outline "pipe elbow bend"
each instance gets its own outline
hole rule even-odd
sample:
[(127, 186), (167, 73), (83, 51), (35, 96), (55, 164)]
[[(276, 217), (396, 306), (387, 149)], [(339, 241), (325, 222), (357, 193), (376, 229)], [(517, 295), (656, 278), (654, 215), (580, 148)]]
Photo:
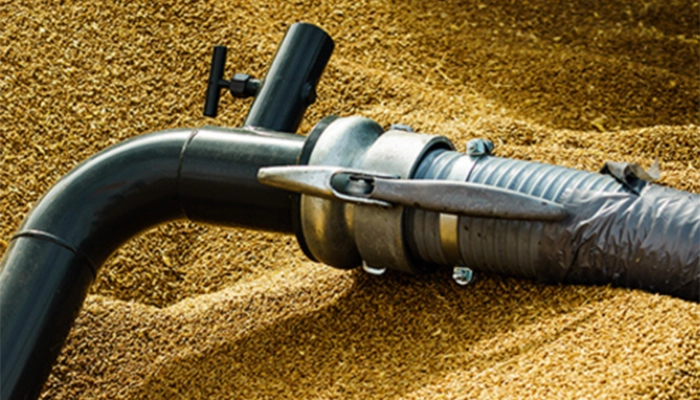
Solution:
[(178, 198), (178, 178), (181, 155), (186, 144), (196, 131), (192, 129), (179, 129), (158, 132), (134, 138), (109, 148), (86, 160), (58, 181), (37, 203), (25, 219), (14, 238), (31, 237), (53, 242), (76, 253), (91, 265), (93, 272), (124, 242), (143, 230), (160, 223), (184, 217)]

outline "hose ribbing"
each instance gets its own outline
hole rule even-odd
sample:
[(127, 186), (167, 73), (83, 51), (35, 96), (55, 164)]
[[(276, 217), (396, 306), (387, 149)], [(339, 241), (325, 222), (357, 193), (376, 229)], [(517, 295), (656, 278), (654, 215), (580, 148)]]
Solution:
[[(460, 251), (465, 265), (514, 276), (537, 278), (541, 275), (538, 269), (541, 265), (540, 252), (545, 222), (489, 219), (479, 218), (459, 217), (459, 235)], [(600, 192), (618, 192), (624, 190), (623, 186), (609, 176), (538, 163), (494, 157), (483, 157), (478, 161), (467, 181), (513, 190), (556, 202), (566, 189), (579, 189)]]
[[(534, 279), (552, 283), (587, 284), (609, 284), (667, 294), (700, 302), (700, 196), (648, 183), (639, 194), (633, 193), (611, 176), (531, 162), (486, 156), (474, 160), (472, 170), (462, 172), (467, 181), (511, 190), (559, 203), (565, 206), (569, 215), (564, 221), (550, 222), (480, 218), (459, 216), (457, 224), (457, 233), (460, 263), (474, 269)], [(439, 214), (432, 212), (409, 210), (406, 214), (407, 239), (414, 257), (427, 263), (444, 265), (447, 258), (443, 251)], [(458, 160), (466, 156), (451, 151), (427, 157), (415, 177), (419, 179), (441, 179), (456, 175), (452, 169), (458, 166)]]

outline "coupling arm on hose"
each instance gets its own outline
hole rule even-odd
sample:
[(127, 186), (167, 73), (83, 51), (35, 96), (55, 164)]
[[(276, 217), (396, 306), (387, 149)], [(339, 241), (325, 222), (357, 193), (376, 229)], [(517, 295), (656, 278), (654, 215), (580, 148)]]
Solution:
[(554, 202), (506, 189), (480, 184), (444, 180), (400, 179), (397, 175), (379, 174), (368, 171), (329, 166), (284, 166), (260, 168), (257, 177), (261, 183), (290, 191), (312, 196), (362, 205), (371, 205), (388, 208), (397, 205), (430, 211), (474, 217), (523, 220), (560, 221), (568, 214), (563, 206)]

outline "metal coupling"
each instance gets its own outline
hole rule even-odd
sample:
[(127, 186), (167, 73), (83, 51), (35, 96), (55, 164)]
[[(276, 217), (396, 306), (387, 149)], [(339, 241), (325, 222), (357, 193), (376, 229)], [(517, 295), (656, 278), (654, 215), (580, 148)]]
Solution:
[(314, 137), (315, 143), (307, 165), (265, 167), (258, 172), (258, 179), (261, 183), (301, 194), (300, 215), (302, 239), (314, 259), (341, 268), (352, 268), (360, 265), (373, 273), (389, 268), (406, 272), (421, 272), (428, 265), (412, 255), (405, 238), (412, 236), (407, 230), (407, 210), (439, 216), (440, 233), (438, 237), (445, 255), (440, 262), (456, 264), (459, 260), (458, 220), (459, 216), (470, 217), (540, 221), (561, 221), (567, 214), (565, 208), (555, 202), (507, 189), (465, 181), (479, 156), (489, 154), (494, 145), (489, 140), (470, 141), (477, 155), (451, 160), (445, 176), (436, 176), (431, 179), (414, 179), (418, 166), (422, 163), (432, 164), (437, 154), (454, 153), (451, 142), (440, 136), (418, 134), (402, 130), (383, 131), (372, 121), (362, 118), (336, 119)]

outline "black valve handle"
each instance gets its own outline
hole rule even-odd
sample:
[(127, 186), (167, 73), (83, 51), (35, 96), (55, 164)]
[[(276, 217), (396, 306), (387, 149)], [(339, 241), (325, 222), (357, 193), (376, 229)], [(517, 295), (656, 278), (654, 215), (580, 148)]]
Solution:
[(213, 55), (210, 70), (210, 74), (207, 91), (204, 110), (204, 115), (210, 117), (216, 117), (217, 115), (220, 98), (220, 89), (224, 88), (229, 86), (229, 82), (223, 79), (223, 75), (226, 61), (227, 47), (223, 46), (214, 46)]
[(210, 75), (205, 102), (204, 115), (210, 117), (216, 117), (218, 112), (218, 107), (220, 99), (220, 90), (224, 88), (228, 88), (232, 95), (237, 98), (247, 98), (255, 95), (260, 87), (260, 81), (252, 78), (247, 74), (242, 74), (238, 73), (230, 80), (223, 79), (227, 52), (227, 46), (215, 46), (213, 52), (212, 60), (210, 70)]
[(289, 28), (273, 59), (264, 82), (245, 74), (236, 73), (229, 81), (223, 79), (227, 50), (226, 46), (214, 46), (204, 110), (204, 116), (216, 117), (220, 98), (220, 90), (227, 87), (233, 96), (237, 98), (255, 97), (243, 125), (282, 132), (295, 133), (308, 106), (316, 101), (316, 87), (334, 48), (334, 43), (328, 34), (314, 25), (303, 23), (294, 23)]

